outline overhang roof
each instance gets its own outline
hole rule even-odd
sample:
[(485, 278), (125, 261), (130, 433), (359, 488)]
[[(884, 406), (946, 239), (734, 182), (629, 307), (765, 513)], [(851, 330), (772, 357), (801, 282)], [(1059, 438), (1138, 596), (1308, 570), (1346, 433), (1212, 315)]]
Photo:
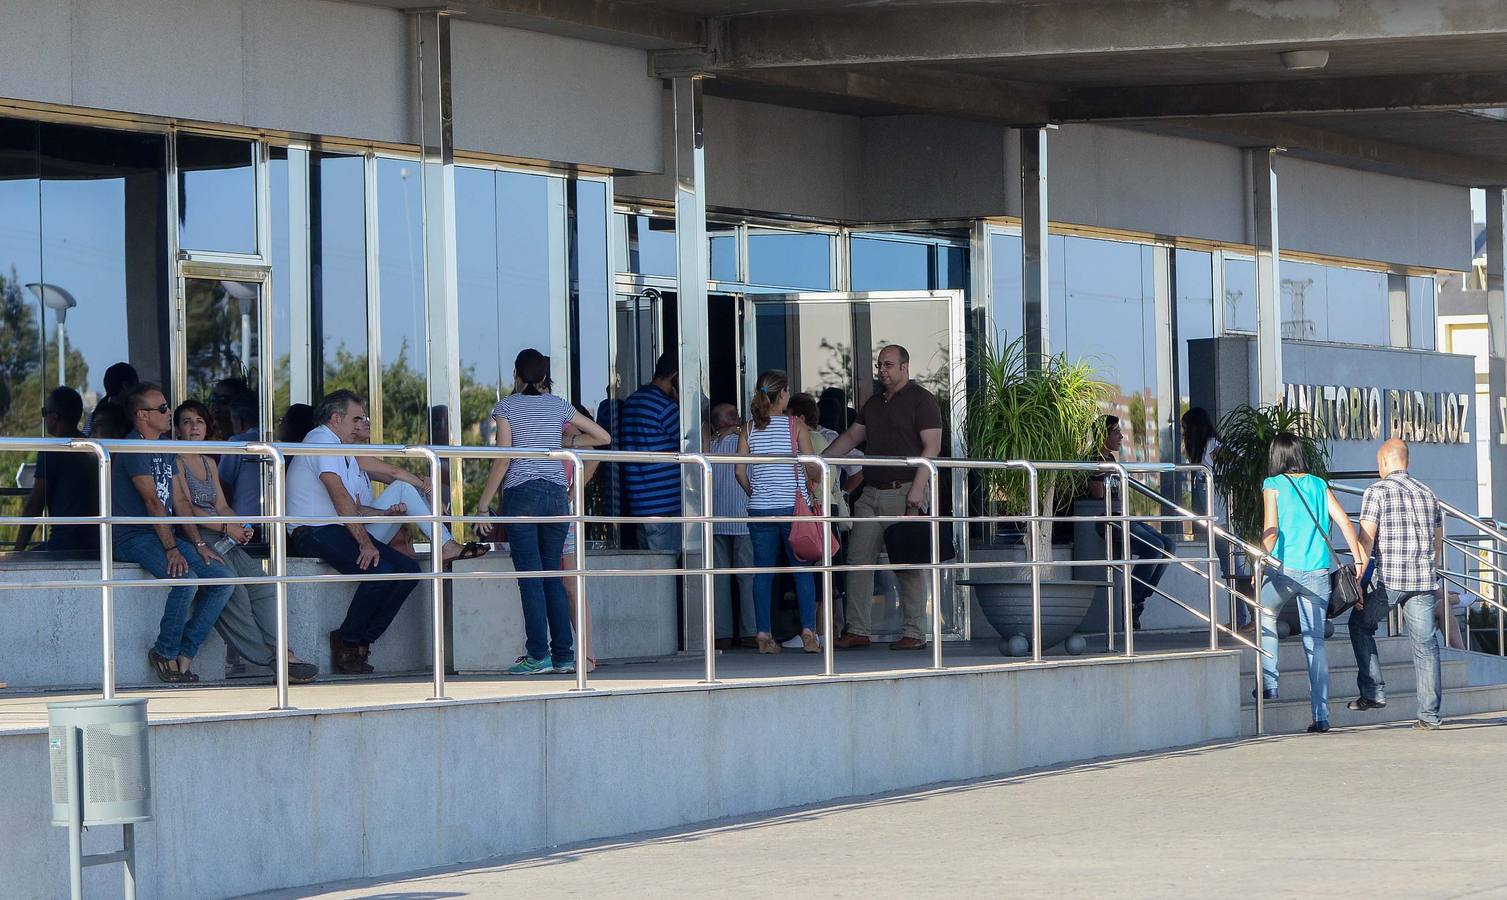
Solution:
[[(1284, 0), (1276, 3), (1245, 0), (455, 0), (450, 5), (470, 18), (654, 50), (657, 73), (706, 72), (708, 93), (863, 115), (925, 112), (1018, 125), (1099, 121), (1252, 146), (1280, 144), (1295, 154), (1454, 184), (1507, 183), (1507, 4), (1500, 0)], [(1288, 70), (1278, 55), (1287, 50), (1325, 50), (1330, 60), (1320, 69)], [(403, 0), (368, 0), (390, 6), (412, 6)]]

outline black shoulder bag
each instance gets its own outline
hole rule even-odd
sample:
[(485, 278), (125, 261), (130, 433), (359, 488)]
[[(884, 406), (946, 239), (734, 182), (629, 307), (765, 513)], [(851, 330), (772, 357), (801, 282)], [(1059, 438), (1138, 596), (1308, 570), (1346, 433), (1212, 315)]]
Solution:
[(1355, 566), (1351, 564), (1338, 563), (1338, 555), (1329, 539), (1329, 534), (1321, 526), (1315, 513), (1308, 505), (1291, 476), (1284, 474), (1285, 478), (1292, 484), (1299, 501), (1314, 523), (1316, 528), (1324, 537), (1338, 566), (1336, 570), (1330, 573), (1330, 593), (1327, 612), (1327, 617), (1333, 619), (1345, 613), (1362, 601), (1362, 591)]

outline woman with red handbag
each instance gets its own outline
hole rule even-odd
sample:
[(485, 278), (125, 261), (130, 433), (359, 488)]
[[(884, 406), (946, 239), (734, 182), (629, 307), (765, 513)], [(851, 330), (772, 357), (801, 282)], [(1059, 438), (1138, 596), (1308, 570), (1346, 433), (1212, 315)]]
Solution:
[[(794, 517), (799, 500), (810, 508), (805, 492), (808, 478), (819, 477), (819, 468), (787, 462), (736, 466), (736, 477), (749, 496), (749, 530), (754, 550), (754, 564), (761, 569), (778, 566), (781, 548), (792, 565), (803, 564), (790, 545), (792, 521), (759, 522), (760, 517)], [(781, 456), (812, 455), (811, 435), (805, 423), (785, 413), (791, 393), (787, 374), (777, 369), (760, 374), (751, 404), (752, 419), (745, 424), (739, 440), (739, 455)], [(772, 635), (771, 615), (773, 574), (763, 570), (755, 575), (753, 586), (758, 652), (776, 654), (781, 648)], [(821, 652), (815, 630), (815, 580), (810, 572), (800, 572), (793, 575), (801, 622), (802, 649), (809, 654)]]

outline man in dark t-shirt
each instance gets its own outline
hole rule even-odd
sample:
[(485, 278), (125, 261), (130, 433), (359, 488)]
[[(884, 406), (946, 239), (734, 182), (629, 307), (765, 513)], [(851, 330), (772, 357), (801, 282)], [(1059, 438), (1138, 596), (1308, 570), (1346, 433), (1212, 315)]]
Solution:
[[(939, 402), (931, 392), (910, 380), (908, 351), (897, 344), (882, 348), (875, 367), (884, 392), (874, 395), (864, 404), (855, 422), (824, 451), (825, 457), (840, 458), (862, 443), (867, 457), (937, 457), (940, 451), (943, 426)], [(925, 468), (901, 466), (864, 466), (864, 489), (853, 507), (854, 518), (919, 514), (925, 511), (929, 494), (929, 473)], [(922, 570), (910, 569), (897, 572), (904, 618), (902, 638), (890, 644), (891, 650), (918, 650), (926, 648), (927, 575)], [(834, 645), (841, 649), (856, 649), (870, 645), (874, 572), (870, 570), (847, 572), (846, 628)], [(882, 547), (887, 522), (855, 522), (848, 538), (847, 559), (851, 565), (873, 565)]]
[[(74, 517), (98, 515), (98, 461), (94, 453), (62, 450), (39, 452), (32, 491), (26, 500), (22, 516), (37, 517), (45, 510), (51, 517)], [(78, 425), (82, 416), (83, 404), (80, 395), (70, 387), (61, 386), (51, 391), (42, 412), (47, 435), (56, 438), (82, 438)], [(56, 551), (92, 551), (98, 548), (99, 527), (92, 525), (53, 525), (47, 540), (37, 548)], [(27, 549), (36, 526), (28, 523), (18, 529), (17, 550)]]

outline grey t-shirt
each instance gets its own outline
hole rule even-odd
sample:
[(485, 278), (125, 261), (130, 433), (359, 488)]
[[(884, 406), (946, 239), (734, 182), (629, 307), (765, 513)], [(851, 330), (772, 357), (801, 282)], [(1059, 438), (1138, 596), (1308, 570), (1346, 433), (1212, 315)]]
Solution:
[[(176, 455), (171, 453), (119, 453), (112, 457), (112, 514), (118, 516), (147, 516), (151, 514), (132, 480), (137, 476), (150, 475), (154, 481), (158, 498), (163, 504), (169, 516), (173, 514), (172, 485)], [(152, 526), (144, 525), (118, 524), (113, 526), (113, 539), (117, 542), (153, 532)], [(139, 440), (144, 437), (134, 429), (126, 438)]]

